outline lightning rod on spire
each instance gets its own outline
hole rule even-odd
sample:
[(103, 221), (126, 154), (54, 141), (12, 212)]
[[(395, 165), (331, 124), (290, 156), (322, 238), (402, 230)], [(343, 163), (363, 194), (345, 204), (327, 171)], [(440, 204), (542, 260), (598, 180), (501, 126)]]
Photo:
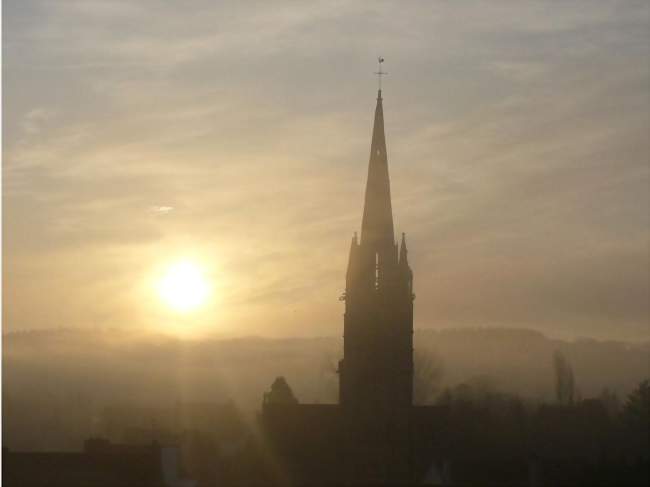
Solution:
[(378, 71), (373, 74), (376, 74), (378, 78), (378, 86), (379, 92), (381, 92), (382, 86), (382, 76), (388, 75), (388, 72), (383, 71), (382, 69), (382, 65), (385, 61), (383, 57), (379, 56), (378, 59)]

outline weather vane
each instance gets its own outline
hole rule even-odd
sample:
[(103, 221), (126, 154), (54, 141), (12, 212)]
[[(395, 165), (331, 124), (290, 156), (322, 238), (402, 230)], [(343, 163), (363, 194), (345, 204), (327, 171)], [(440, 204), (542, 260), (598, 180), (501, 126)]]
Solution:
[(378, 76), (378, 89), (381, 90), (382, 77), (381, 79), (381, 77), (388, 74), (388, 72), (382, 71), (382, 65), (384, 61), (384, 58), (380, 56), (379, 58), (378, 56), (378, 71), (374, 73)]

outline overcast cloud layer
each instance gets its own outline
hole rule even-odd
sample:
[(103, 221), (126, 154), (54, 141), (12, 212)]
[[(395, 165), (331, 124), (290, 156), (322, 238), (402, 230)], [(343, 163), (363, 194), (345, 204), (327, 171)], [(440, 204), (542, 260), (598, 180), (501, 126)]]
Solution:
[[(584, 335), (622, 339), (649, 339), (649, 262), (650, 4), (645, 1), (290, 2), (37, 1), (3, 1), (4, 154), (3, 180), (4, 330), (65, 326), (196, 329), (227, 335), (339, 335), (342, 330), (342, 305), (336, 301), (342, 291), (349, 239), (360, 223), (376, 86), (373, 74), (377, 54), (386, 57), (384, 103), (396, 231), (407, 233), (417, 292), (415, 328), (457, 326), (527, 326), (561, 337)], [(149, 284), (165, 263), (187, 254), (206, 264), (216, 283), (218, 297), (204, 312), (180, 318), (163, 310)]]

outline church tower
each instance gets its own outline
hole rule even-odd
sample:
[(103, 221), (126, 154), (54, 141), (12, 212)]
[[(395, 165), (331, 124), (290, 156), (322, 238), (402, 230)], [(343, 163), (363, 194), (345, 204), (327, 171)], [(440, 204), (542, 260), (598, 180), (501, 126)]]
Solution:
[(381, 88), (378, 92), (372, 137), (360, 240), (355, 233), (351, 244), (346, 278), (344, 328), (344, 357), (339, 363), (341, 407), (349, 411), (367, 412), (376, 417), (388, 417), (404, 414), (412, 406), (413, 374), (413, 307), (412, 272), (408, 263), (405, 237), (403, 233), (400, 246), (396, 243), (394, 234)]
[[(360, 236), (355, 233), (351, 243), (345, 287), (344, 352), (339, 364), (339, 405), (299, 404), (294, 401), (274, 401), (271, 396), (279, 380), (272, 387), (272, 392), (266, 396), (263, 405), (264, 425), (280, 456), (285, 455), (302, 473), (305, 483), (319, 479), (325, 483), (353, 485), (400, 485), (414, 483), (419, 457), (414, 445), (421, 436), (419, 415), (413, 405), (413, 300), (412, 275), (407, 256), (406, 239), (402, 233), (400, 245), (395, 241), (384, 125), (382, 90), (380, 86), (377, 97)], [(380, 58), (379, 76), (383, 75)]]

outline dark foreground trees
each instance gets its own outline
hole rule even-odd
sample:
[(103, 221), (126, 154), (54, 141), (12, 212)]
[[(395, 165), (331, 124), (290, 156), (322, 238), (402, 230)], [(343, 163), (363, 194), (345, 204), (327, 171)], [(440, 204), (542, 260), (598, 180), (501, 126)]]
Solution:
[(496, 483), (512, 485), (648, 485), (650, 423), (650, 384), (646, 379), (628, 397), (622, 409), (617, 411), (600, 399), (569, 400), (570, 393), (558, 404), (535, 404), (510, 395), (501, 393), (482, 382), (465, 384), (446, 390), (439, 403), (447, 408), (444, 429), (438, 432), (436, 451), (440, 464), (446, 464), (454, 485), (492, 485)]

